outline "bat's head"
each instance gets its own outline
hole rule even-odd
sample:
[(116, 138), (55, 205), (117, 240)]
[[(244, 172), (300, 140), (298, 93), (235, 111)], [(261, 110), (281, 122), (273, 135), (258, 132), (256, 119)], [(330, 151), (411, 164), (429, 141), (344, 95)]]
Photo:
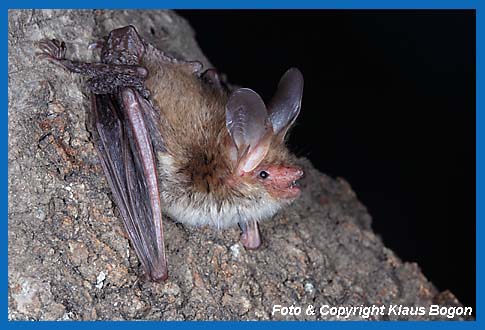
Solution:
[(257, 93), (247, 88), (238, 89), (231, 94), (226, 106), (226, 126), (229, 133), (229, 151), (233, 172), (229, 184), (240, 187), (244, 195), (254, 200), (266, 200), (275, 203), (286, 203), (296, 198), (300, 190), (295, 182), (303, 176), (302, 169), (293, 165), (293, 159), (284, 144), (285, 135), (296, 119), (300, 111), (303, 88), (303, 77), (299, 69), (293, 68), (287, 71), (280, 80), (276, 93), (267, 107)]

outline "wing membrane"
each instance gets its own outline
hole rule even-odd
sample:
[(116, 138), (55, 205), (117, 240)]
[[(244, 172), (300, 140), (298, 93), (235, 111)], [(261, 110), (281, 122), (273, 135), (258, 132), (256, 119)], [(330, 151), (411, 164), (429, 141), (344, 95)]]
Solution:
[[(157, 281), (165, 280), (168, 276), (163, 239), (163, 234), (160, 201), (153, 148), (153, 144), (161, 145), (161, 141), (157, 139), (156, 143), (152, 143), (150, 131), (155, 127), (155, 123), (144, 123), (151, 120), (152, 111), (135, 90), (126, 89), (134, 96), (134, 103), (128, 105), (120, 95), (114, 94), (92, 95), (92, 120), (98, 153), (115, 201), (120, 211), (128, 235), (147, 276), (152, 280)], [(138, 116), (138, 122), (133, 123), (133, 110)]]

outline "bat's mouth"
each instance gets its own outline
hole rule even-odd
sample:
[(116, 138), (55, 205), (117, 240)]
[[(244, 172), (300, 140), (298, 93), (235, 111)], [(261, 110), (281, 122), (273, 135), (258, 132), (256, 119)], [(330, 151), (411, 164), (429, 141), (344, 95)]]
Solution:
[(285, 195), (286, 198), (297, 198), (301, 191), (300, 187), (299, 182), (296, 181), (299, 179), (295, 179), (297, 180), (292, 181), (286, 188), (282, 189), (286, 194)]

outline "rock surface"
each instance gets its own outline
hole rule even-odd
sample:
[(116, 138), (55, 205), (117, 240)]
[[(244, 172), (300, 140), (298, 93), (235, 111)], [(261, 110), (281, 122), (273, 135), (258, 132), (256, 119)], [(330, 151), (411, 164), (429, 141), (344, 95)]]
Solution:
[[(239, 228), (219, 231), (208, 228), (187, 228), (168, 219), (164, 221), (170, 279), (162, 284), (146, 283), (139, 279), (139, 263), (124, 232), (86, 126), (86, 111), (90, 101), (81, 78), (35, 58), (36, 42), (43, 38), (56, 38), (66, 41), (69, 58), (92, 62), (94, 55), (86, 47), (89, 43), (100, 39), (114, 28), (130, 24), (135, 25), (142, 36), (157, 47), (180, 58), (201, 61), (206, 68), (211, 66), (198, 47), (189, 24), (171, 11), (122, 11), (10, 10), (9, 18), (9, 318), (15, 320), (108, 320), (131, 319), (174, 320), (196, 319), (213, 320), (280, 319), (339, 319), (318, 313), (319, 306), (385, 306), (396, 305), (429, 307), (432, 303), (447, 306), (462, 306), (450, 292), (441, 293), (423, 276), (417, 264), (401, 262), (371, 230), (371, 218), (345, 180), (330, 178), (312, 168), (308, 161), (301, 159), (306, 172), (301, 198), (287, 209), (260, 226), (265, 244), (257, 251), (247, 251), (239, 244)], [(297, 316), (271, 315), (274, 305), (303, 307), (302, 315)], [(439, 317), (427, 315), (397, 315), (384, 313), (368, 319), (433, 319)], [(308, 305), (316, 307), (316, 315), (304, 315)], [(349, 318), (361, 320), (362, 316), (356, 315)]]

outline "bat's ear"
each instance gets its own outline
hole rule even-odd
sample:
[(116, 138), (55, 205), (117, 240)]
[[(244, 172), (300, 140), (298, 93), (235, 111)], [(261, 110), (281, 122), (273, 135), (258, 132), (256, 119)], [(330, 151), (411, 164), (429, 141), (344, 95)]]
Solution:
[(277, 90), (268, 107), (269, 114), (274, 133), (282, 142), (288, 130), (295, 121), (300, 112), (304, 81), (302, 73), (296, 68), (290, 68), (282, 77), (278, 85)]
[(236, 163), (236, 171), (241, 175), (246, 172), (250, 172), (259, 165), (266, 155), (269, 149), (273, 134), (272, 126), (269, 120), (265, 104), (259, 95), (251, 89), (241, 88), (234, 91), (229, 98), (226, 107), (226, 126), (231, 137), (235, 148), (235, 154), (233, 158)]

